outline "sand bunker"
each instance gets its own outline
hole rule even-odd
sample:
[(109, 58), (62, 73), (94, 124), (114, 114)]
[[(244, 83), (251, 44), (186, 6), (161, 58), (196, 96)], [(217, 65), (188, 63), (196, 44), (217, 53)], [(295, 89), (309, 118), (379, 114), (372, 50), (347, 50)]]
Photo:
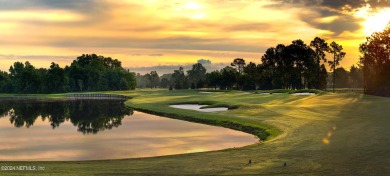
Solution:
[(209, 94), (218, 93), (216, 92), (198, 92), (201, 93), (205, 94)]
[(171, 105), (168, 107), (183, 109), (194, 110), (202, 112), (213, 112), (222, 111), (226, 111), (229, 109), (225, 107), (212, 108), (200, 109), (203, 107), (208, 106), (206, 105), (190, 104), (183, 104), (181, 105)]
[(314, 93), (304, 92), (306, 93), (294, 93), (291, 95), (301, 95), (305, 96), (312, 95), (317, 95)]

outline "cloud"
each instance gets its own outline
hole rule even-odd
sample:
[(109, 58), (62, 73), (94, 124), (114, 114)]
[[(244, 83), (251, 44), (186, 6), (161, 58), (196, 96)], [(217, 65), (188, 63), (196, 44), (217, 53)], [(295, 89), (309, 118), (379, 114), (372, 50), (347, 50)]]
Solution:
[[(238, 43), (235, 39), (221, 38), (207, 38), (185, 37), (172, 37), (149, 39), (145, 39), (133, 37), (85, 37), (79, 36), (81, 37), (54, 38), (47, 43), (43, 43), (51, 46), (72, 48), (83, 47), (115, 48), (134, 48), (163, 49), (196, 50), (223, 51), (231, 51), (252, 52), (256, 52), (260, 51), (264, 49), (263, 47), (245, 43)], [(11, 43), (17, 41), (8, 41)]]
[(165, 55), (163, 54), (158, 53), (148, 54), (134, 53), (130, 53), (132, 54), (128, 54), (128, 56), (148, 56), (157, 57), (161, 57)]
[(59, 60), (73, 60), (77, 58), (79, 56), (68, 56), (62, 55), (64, 56), (47, 55), (12, 55), (0, 54), (0, 58), (11, 60), (19, 60), (17, 59), (24, 60), (38, 60), (42, 59)]
[(388, 0), (273, 0), (276, 2), (280, 4), (290, 4), (298, 6), (320, 6), (329, 8), (337, 10), (342, 10), (346, 8), (347, 7), (351, 9), (354, 9), (362, 7), (367, 5), (367, 4), (374, 8), (380, 8), (389, 7), (390, 5), (390, 1)]
[[(374, 11), (381, 8), (390, 7), (390, 0), (272, 0), (277, 3), (271, 5), (270, 7), (275, 8), (279, 8), (282, 6), (288, 6), (292, 7), (309, 9), (314, 13), (318, 13), (314, 16), (306, 14), (308, 13), (302, 13), (298, 16), (305, 22), (314, 27), (318, 29), (330, 31), (333, 34), (329, 37), (337, 37), (341, 34), (345, 32), (355, 32), (361, 29), (362, 27), (360, 23), (362, 19), (353, 16), (353, 12), (355, 12), (361, 8), (368, 6)], [(333, 17), (331, 16), (338, 16), (334, 20), (326, 22), (317, 19)]]
[(354, 9), (362, 7), (365, 5), (367, 0), (275, 0), (276, 4), (273, 5), (273, 8), (281, 8), (277, 5), (283, 5), (298, 8), (305, 9), (307, 10), (297, 14), (300, 19), (304, 22), (313, 27), (324, 31), (328, 31), (328, 38), (336, 38), (341, 34), (345, 32), (356, 32), (362, 28), (361, 24), (361, 19), (354, 16), (350, 13), (344, 11), (351, 11)]
[(350, 15), (343, 15), (336, 12), (332, 12), (315, 8), (319, 11), (312, 12), (316, 14), (312, 15), (308, 14), (300, 14), (300, 16), (301, 20), (305, 22), (311, 26), (318, 29), (329, 31), (332, 33), (331, 37), (337, 37), (344, 32), (347, 31), (353, 32), (361, 29), (360, 19)]
[(91, 25), (96, 24), (112, 19), (111, 12), (112, 14), (112, 9), (115, 9), (116, 5), (107, 1), (99, 0), (81, 0), (83, 1), (75, 0), (18, 0), (12, 1), (4, 0), (0, 0), (0, 20), (3, 22), (9, 22), (14, 23), (18, 22), (22, 24), (20, 28), (30, 28), (34, 27), (38, 31), (43, 31), (38, 28), (43, 28), (47, 31), (52, 29), (52, 27), (63, 28), (78, 28), (76, 27), (90, 28)]
[(51, 62), (54, 62), (61, 65), (63, 68), (66, 64), (67, 65), (71, 64), (72, 61), (78, 57), (76, 56), (64, 55), (58, 56), (60, 55), (14, 55), (0, 54), (0, 65), (0, 70), (3, 71), (8, 71), (11, 65), (12, 65), (16, 62), (20, 62), (24, 63), (28, 61), (34, 66), (37, 68), (49, 68)]
[(85, 16), (81, 14), (75, 13), (71, 11), (61, 10), (50, 10), (38, 11), (26, 10), (24, 11), (0, 11), (0, 20), (4, 22), (13, 22), (17, 21), (29, 23), (35, 23), (33, 24), (41, 23), (41, 24), (45, 22), (47, 23), (62, 22), (80, 22), (85, 20)]
[(323, 0), (322, 5), (326, 7), (329, 7), (337, 9), (341, 9), (347, 7), (349, 7), (353, 9), (359, 8), (367, 5), (367, 4), (374, 8), (380, 8), (389, 7), (390, 5), (390, 1), (386, 0), (336, 0), (338, 1), (332, 0)]
[(203, 65), (209, 64), (213, 64), (212, 63), (210, 60), (206, 59), (199, 59), (197, 62)]
[(296, 6), (313, 6), (321, 4), (323, 0), (270, 0), (277, 3), (276, 4), (272, 4), (267, 6), (268, 7), (280, 7), (281, 5), (288, 4), (292, 4)]
[(160, 57), (165, 55), (163, 54), (150, 54), (147, 56), (151, 56)]
[[(164, 74), (174, 73), (173, 72), (173, 71), (179, 69), (179, 67), (183, 67), (185, 71), (189, 70), (191, 69), (193, 64), (187, 63), (189, 64), (173, 65), (162, 65), (146, 67), (128, 67), (128, 69), (132, 72), (143, 74), (149, 73), (149, 72), (153, 71), (157, 71), (160, 76)], [(200, 61), (204, 61), (207, 63), (203, 64), (202, 62), (202, 64), (207, 70), (207, 72), (211, 72), (215, 70), (219, 70), (229, 65), (225, 63), (211, 63), (211, 61), (209, 60), (200, 59), (198, 62)]]
[[(363, 5), (363, 1), (309, 0), (217, 0), (213, 1), (197, 0), (195, 4), (174, 0), (132, 1), (88, 0), (17, 0), (13, 1), (5, 0), (0, 0), (0, 39), (0, 54), (39, 55), (76, 55), (84, 53), (97, 53), (102, 55), (114, 57), (122, 61), (124, 66), (140, 67), (159, 64), (166, 65), (184, 63), (195, 63), (197, 58), (212, 58), (213, 63), (229, 61), (233, 58), (242, 57), (257, 61), (265, 50), (280, 43), (288, 44), (293, 40), (300, 38), (305, 41), (311, 41), (315, 36), (326, 34), (326, 39), (340, 39), (343, 34), (361, 33), (355, 31), (360, 29), (360, 20), (342, 12), (342, 7), (349, 3), (351, 9)], [(37, 67), (46, 67), (52, 60), (57, 62), (60, 58), (47, 58), (42, 59), (36, 58)], [(383, 6), (385, 1), (368, 1), (374, 6)], [(218, 53), (231, 53), (227, 55)], [(67, 14), (66, 18), (61, 14)]]
[(100, 4), (99, 1), (93, 0), (81, 0), (83, 1), (77, 0), (15, 0), (11, 1), (7, 0), (0, 0), (0, 10), (16, 10), (37, 9), (65, 9), (79, 11), (87, 11), (96, 7)]
[(277, 31), (281, 29), (282, 28), (282, 24), (275, 24), (268, 22), (259, 22), (255, 23), (251, 22), (249, 22), (245, 23), (233, 24), (222, 26), (222, 29), (224, 29), (224, 31), (236, 31), (255, 32), (268, 32)]
[[(268, 43), (275, 44), (282, 39), (274, 36), (279, 35), (287, 36), (293, 34), (295, 30), (288, 30), (280, 25), (273, 24), (269, 22), (257, 22), (264, 19), (251, 20), (247, 19), (249, 12), (258, 11), (253, 6), (261, 7), (261, 3), (252, 4), (244, 1), (238, 3), (234, 2), (222, 4), (227, 10), (216, 9), (220, 4), (215, 2), (203, 3), (201, 10), (210, 10), (205, 12), (214, 17), (209, 20), (202, 20), (196, 21), (185, 18), (179, 14), (175, 13), (175, 9), (186, 4), (178, 4), (174, 1), (152, 3), (146, 2), (131, 2), (97, 1), (93, 0), (83, 1), (38, 0), (32, 1), (22, 0), (20, 1), (2, 1), (5, 5), (4, 9), (8, 11), (25, 9), (29, 10), (44, 9), (58, 9), (66, 11), (76, 11), (74, 17), (82, 13), (83, 17), (68, 21), (64, 24), (46, 20), (39, 21), (31, 19), (20, 22), (21, 27), (14, 25), (9, 25), (7, 30), (15, 36), (9, 35), (3, 37), (0, 45), (7, 46), (13, 45), (48, 46), (55, 48), (127, 48), (160, 49), (191, 50), (226, 51), (249, 52), (257, 52), (262, 51), (269, 47)], [(235, 5), (245, 8), (244, 17), (236, 16)], [(159, 15), (151, 14), (151, 11), (157, 11)], [(229, 21), (220, 20), (229, 18)], [(73, 19), (73, 15), (68, 18)]]

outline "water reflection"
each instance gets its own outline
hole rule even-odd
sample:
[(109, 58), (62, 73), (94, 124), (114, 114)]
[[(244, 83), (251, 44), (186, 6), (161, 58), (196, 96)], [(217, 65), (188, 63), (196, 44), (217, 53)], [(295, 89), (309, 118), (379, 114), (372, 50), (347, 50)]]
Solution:
[[(0, 111), (2, 118), (0, 118), (0, 161), (53, 161), (86, 160), (114, 159), (146, 157), (217, 150), (243, 146), (255, 143), (258, 139), (249, 134), (224, 128), (211, 126), (166, 118), (134, 111), (125, 107), (122, 101), (100, 100), (62, 100), (58, 101), (48, 100), (8, 100), (0, 99)], [(81, 135), (77, 131), (84, 133), (94, 133), (97, 135)], [(115, 127), (119, 127), (111, 130), (107, 130)]]
[(81, 99), (65, 100), (59, 100), (39, 99), (41, 100), (33, 99), (2, 99), (0, 102), (0, 113), (1, 117), (9, 116), (9, 121), (16, 127), (29, 127), (33, 126), (35, 121), (41, 116), (42, 121), (48, 121), (53, 129), (57, 128), (64, 122), (69, 120), (73, 125), (77, 127), (77, 131), (81, 132), (84, 134), (93, 134), (109, 129), (120, 126), (125, 115), (132, 115), (133, 111), (124, 105), (123, 101), (119, 100), (85, 100)]

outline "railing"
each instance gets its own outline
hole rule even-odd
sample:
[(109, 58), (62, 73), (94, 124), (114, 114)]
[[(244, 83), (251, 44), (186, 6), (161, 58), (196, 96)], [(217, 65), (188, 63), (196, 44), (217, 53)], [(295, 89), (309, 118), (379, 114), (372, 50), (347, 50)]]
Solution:
[(67, 94), (66, 97), (71, 98), (78, 98), (95, 99), (118, 99), (125, 100), (131, 98), (126, 96), (121, 95), (107, 94)]

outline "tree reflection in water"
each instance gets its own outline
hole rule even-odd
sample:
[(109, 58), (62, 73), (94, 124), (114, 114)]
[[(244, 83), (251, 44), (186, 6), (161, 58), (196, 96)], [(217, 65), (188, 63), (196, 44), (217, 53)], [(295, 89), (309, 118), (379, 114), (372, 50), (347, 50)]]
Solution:
[(84, 134), (93, 134), (109, 129), (120, 126), (125, 115), (132, 115), (133, 111), (129, 108), (125, 106), (123, 100), (111, 100), (107, 99), (103, 100), (73, 99), (61, 99), (57, 100), (47, 99), (38, 99), (2, 98), (0, 102), (0, 117), (9, 117), (12, 124), (16, 127), (28, 127), (33, 126), (34, 122), (41, 116), (42, 121), (48, 120), (53, 129), (57, 128), (64, 122), (69, 120), (72, 124), (78, 128), (78, 131)]

